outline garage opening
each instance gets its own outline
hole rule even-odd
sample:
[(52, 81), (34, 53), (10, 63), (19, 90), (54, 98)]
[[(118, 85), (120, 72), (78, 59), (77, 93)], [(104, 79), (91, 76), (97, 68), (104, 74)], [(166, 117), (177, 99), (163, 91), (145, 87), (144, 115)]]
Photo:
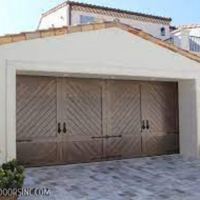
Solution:
[(175, 82), (158, 82), (136, 81), (82, 79), (74, 78), (63, 78), (30, 76), (17, 76), (17, 158), (23, 165), (36, 166), (86, 162), (91, 162), (108, 160), (150, 156), (179, 153), (179, 133), (178, 110), (178, 84)]

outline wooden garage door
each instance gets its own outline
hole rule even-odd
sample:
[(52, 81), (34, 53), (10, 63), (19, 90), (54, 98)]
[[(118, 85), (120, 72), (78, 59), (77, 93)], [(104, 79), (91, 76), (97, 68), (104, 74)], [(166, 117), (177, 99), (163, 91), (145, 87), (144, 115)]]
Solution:
[(17, 130), (17, 157), (22, 164), (28, 165), (32, 164), (36, 165), (51, 164), (57, 163), (59, 158), (59, 150), (57, 128), (57, 78), (41, 77), (19, 76), (17, 78), (17, 124), (16, 122)]
[(26, 76), (17, 76), (17, 157), (22, 164), (31, 165), (47, 165), (67, 163), (90, 162), (104, 160), (129, 158), (174, 153), (178, 152), (179, 145), (178, 128), (178, 118), (177, 83), (156, 82), (96, 80), (88, 79), (57, 78)]
[(146, 82), (141, 84), (141, 92), (142, 102), (141, 100), (142, 108), (142, 118), (146, 127), (142, 132), (143, 146), (143, 154), (146, 156), (158, 155), (174, 153), (178, 153), (179, 148), (178, 111), (177, 85), (176, 83), (160, 82)]
[(102, 142), (103, 142), (101, 138), (103, 134), (102, 127), (102, 83), (101, 81), (82, 79), (70, 79), (66, 78), (62, 79), (63, 103), (62, 101), (63, 122), (66, 123), (67, 130), (66, 134), (63, 134), (62, 145), (63, 145), (62, 152), (62, 161), (66, 163), (70, 163), (87, 162), (100, 160), (102, 156), (103, 149)]
[(105, 114), (106, 133), (107, 137), (104, 141), (104, 149), (105, 155), (107, 159), (115, 159), (137, 157), (142, 156), (141, 131), (141, 88), (139, 82), (127, 81), (107, 81), (105, 88), (105, 100), (104, 104)]
[(107, 136), (104, 143), (104, 148), (106, 159), (113, 159), (128, 158), (142, 156), (148, 156), (178, 153), (179, 149), (178, 111), (177, 83), (159, 82), (116, 81), (108, 81), (105, 88), (105, 98), (104, 107), (106, 115), (106, 119), (105, 124), (107, 128), (105, 132)]
[(102, 125), (102, 81), (60, 78), (37, 77), (27, 76), (18, 76), (17, 79), (17, 157), (22, 164), (35, 166), (68, 163), (73, 163), (94, 161), (101, 160), (103, 153), (103, 139), (99, 139), (103, 136)]

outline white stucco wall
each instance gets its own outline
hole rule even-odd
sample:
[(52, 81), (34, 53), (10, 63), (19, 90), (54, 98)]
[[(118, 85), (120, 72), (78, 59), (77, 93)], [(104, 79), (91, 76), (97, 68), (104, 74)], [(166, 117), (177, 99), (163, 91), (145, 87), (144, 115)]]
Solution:
[[(196, 96), (200, 94), (199, 87), (198, 85), (197, 87), (197, 82), (194, 80), (189, 80), (185, 81), (179, 81), (179, 113), (180, 117), (185, 115), (187, 117), (181, 117), (179, 121), (180, 129), (180, 151), (183, 155), (187, 155), (191, 156), (195, 155), (199, 148), (199, 144), (197, 144), (199, 139), (198, 135), (193, 134), (189, 134), (187, 133), (195, 132), (199, 132), (199, 124), (196, 128), (196, 122), (197, 121), (193, 120), (198, 118), (198, 113), (196, 113), (196, 109), (200, 110), (198, 105), (197, 99), (200, 97)], [(197, 148), (191, 148), (192, 146)], [(194, 91), (198, 91), (197, 93)]]
[(0, 59), (0, 91), (1, 95), (0, 102), (0, 131), (1, 129), (0, 136), (0, 163), (2, 163), (6, 158), (6, 124), (6, 90), (6, 65), (5, 60)]
[[(83, 77), (91, 77), (137, 80), (135, 79), (150, 80), (159, 80), (178, 81), (180, 93), (179, 104), (180, 116), (181, 154), (187, 156), (199, 156), (199, 119), (199, 114), (200, 102), (198, 93), (200, 86), (197, 84), (200, 76), (200, 64), (173, 52), (117, 28), (110, 28), (110, 29), (72, 34), (48, 38), (39, 39), (27, 41), (0, 46), (0, 86), (1, 90), (0, 109), (4, 111), (0, 113), (0, 118), (1, 136), (0, 145), (8, 160), (16, 156), (16, 130), (15, 126), (16, 116), (16, 110), (15, 105), (16, 97), (15, 93), (16, 87), (15, 79), (16, 73), (39, 75), (68, 76)], [(3, 160), (5, 160), (5, 156), (3, 156)]]
[[(148, 33), (158, 38), (165, 39), (169, 38), (170, 36), (170, 30), (169, 25), (158, 24), (150, 22), (141, 21), (132, 19), (123, 18), (119, 18), (120, 22), (127, 24), (135, 28), (142, 29), (143, 31)], [(104, 15), (93, 13), (86, 12), (80, 11), (72, 11), (72, 25), (79, 24), (80, 24), (80, 17), (81, 15), (86, 16), (91, 16), (95, 18), (97, 22), (106, 21), (112, 21), (116, 19), (116, 17), (108, 16), (109, 15)], [(161, 36), (160, 28), (164, 27), (166, 31), (166, 36)]]
[[(138, 20), (123, 18), (119, 18), (121, 22), (132, 26), (136, 28), (141, 29), (146, 32), (158, 38), (165, 39), (169, 38), (170, 36), (170, 29), (169, 25), (165, 25), (156, 23), (142, 21)], [(69, 6), (67, 5), (60, 9), (47, 15), (47, 16), (42, 17), (38, 29), (43, 29), (52, 28), (53, 24), (55, 28), (56, 27), (68, 26)], [(71, 24), (74, 25), (80, 24), (80, 17), (81, 15), (86, 16), (90, 16), (95, 17), (96, 21), (97, 22), (108, 21), (112, 21), (116, 19), (116, 17), (114, 17), (106, 15), (97, 14), (88, 12), (76, 11), (72, 10), (71, 13), (72, 14), (71, 19)], [(164, 27), (166, 31), (166, 36), (161, 36), (160, 28)]]
[(190, 36), (195, 36), (200, 37), (200, 28), (193, 28), (188, 30), (190, 31)]
[(38, 29), (46, 29), (54, 27), (56, 28), (57, 27), (67, 26), (68, 20), (68, 6), (66, 6), (62, 8), (57, 10), (57, 11), (50, 14), (41, 18), (41, 19)]

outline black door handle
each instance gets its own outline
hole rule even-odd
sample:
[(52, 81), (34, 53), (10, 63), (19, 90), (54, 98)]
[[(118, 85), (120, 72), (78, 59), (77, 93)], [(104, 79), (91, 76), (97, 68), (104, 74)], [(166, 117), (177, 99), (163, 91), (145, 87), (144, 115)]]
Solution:
[(143, 131), (146, 127), (145, 126), (145, 120), (142, 120), (142, 124), (141, 127)]
[(150, 128), (149, 121), (150, 120), (146, 120), (146, 129), (149, 129)]
[(66, 133), (67, 131), (66, 127), (66, 123), (63, 123), (63, 133)]
[(59, 134), (60, 134), (62, 130), (61, 129), (61, 123), (58, 123), (58, 130), (57, 130)]

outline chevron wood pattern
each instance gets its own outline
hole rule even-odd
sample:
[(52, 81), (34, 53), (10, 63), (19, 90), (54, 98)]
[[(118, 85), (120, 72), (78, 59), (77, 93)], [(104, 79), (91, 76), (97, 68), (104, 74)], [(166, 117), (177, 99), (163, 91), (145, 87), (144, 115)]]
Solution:
[[(107, 118), (107, 135), (111, 136), (109, 139), (105, 140), (106, 145), (105, 149), (107, 157), (114, 157), (118, 156), (124, 158), (128, 157), (132, 157), (141, 155), (141, 122), (140, 86), (138, 83), (129, 81), (109, 81), (106, 86), (107, 104), (106, 108)], [(117, 138), (112, 136), (120, 136), (122, 137)]]
[(63, 91), (64, 96), (63, 111), (63, 115), (67, 123), (68, 135), (66, 136), (67, 140), (63, 145), (63, 159), (68, 162), (87, 162), (91, 160), (102, 156), (102, 139), (96, 140), (92, 139), (92, 137), (102, 136), (102, 95), (101, 97), (102, 90), (102, 86), (101, 82), (93, 80), (71, 79), (65, 78), (63, 84)]
[(43, 77), (23, 76), (18, 76), (17, 79), (17, 130), (17, 144), (18, 142), (17, 154), (19, 161), (23, 164), (29, 163), (30, 164), (50, 163), (53, 158), (54, 162), (56, 160), (57, 150), (56, 146), (57, 138), (57, 97), (56, 78)]
[(172, 152), (177, 153), (179, 148), (178, 131), (178, 106), (177, 87), (177, 83), (161, 82), (152, 82), (147, 83), (142, 83), (142, 110), (143, 118), (149, 121), (150, 129), (145, 131), (145, 133), (143, 136), (145, 155), (158, 155), (167, 154)]
[[(90, 162), (95, 161), (127, 158), (177, 153), (179, 149), (178, 110), (177, 83), (110, 80), (67, 78), (41, 77), (30, 76), (17, 76), (17, 157), (22, 164), (31, 165), (47, 165), (69, 163)], [(141, 126), (142, 120), (148, 120), (150, 128), (142, 131)], [(61, 126), (61, 133), (58, 133), (58, 122)], [(66, 124), (66, 132), (63, 131), (64, 124)]]
[(55, 137), (56, 135), (56, 79), (52, 78), (31, 77), (27, 77), (18, 77), (17, 82), (17, 134), (18, 138), (26, 138)]
[(177, 92), (176, 88), (176, 84), (172, 83), (158, 83), (152, 82), (154, 83), (145, 83), (143, 86), (143, 94), (145, 99), (146, 97), (146, 101), (144, 104), (144, 109), (146, 109), (142, 112), (145, 113), (145, 119), (149, 119), (151, 126), (151, 130), (154, 131), (155, 130), (161, 132), (175, 132), (177, 128), (177, 101), (176, 94)]

